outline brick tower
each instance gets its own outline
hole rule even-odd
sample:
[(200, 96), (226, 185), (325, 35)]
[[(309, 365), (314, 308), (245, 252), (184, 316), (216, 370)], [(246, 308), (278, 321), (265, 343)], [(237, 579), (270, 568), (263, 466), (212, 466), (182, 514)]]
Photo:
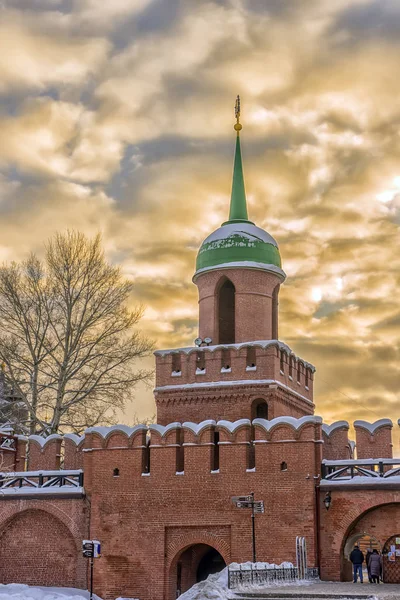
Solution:
[(258, 417), (270, 419), (285, 415), (297, 417), (313, 414), (313, 381), (314, 367), (296, 356), (287, 345), (278, 340), (278, 297), (280, 286), (285, 279), (277, 243), (271, 235), (258, 227), (248, 219), (240, 143), (240, 102), (238, 97), (236, 105), (236, 143), (229, 220), (205, 239), (199, 250), (193, 280), (199, 290), (199, 337), (193, 347), (156, 351), (156, 382), (155, 395), (158, 424), (189, 421), (197, 423), (207, 419), (233, 421), (244, 418), (251, 419)]

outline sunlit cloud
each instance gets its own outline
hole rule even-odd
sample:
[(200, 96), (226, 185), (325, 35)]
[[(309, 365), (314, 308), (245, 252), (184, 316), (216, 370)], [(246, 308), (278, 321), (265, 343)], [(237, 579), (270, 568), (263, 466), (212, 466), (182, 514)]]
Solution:
[[(280, 337), (316, 366), (316, 411), (327, 419), (397, 417), (400, 352), (400, 312), (397, 299), (400, 282), (400, 156), (398, 110), (400, 83), (393, 75), (398, 67), (400, 15), (395, 2), (364, 0), (308, 0), (284, 3), (220, 0), (162, 3), (155, 0), (76, 0), (72, 2), (3, 0), (0, 27), (0, 124), (2, 139), (0, 151), (0, 260), (19, 260), (33, 250), (41, 253), (44, 240), (55, 232), (71, 226), (92, 235), (100, 230), (107, 255), (134, 284), (133, 302), (145, 305), (142, 327), (162, 347), (187, 346), (197, 337), (197, 290), (191, 281), (198, 247), (204, 238), (228, 217), (234, 140), (233, 105), (237, 92), (242, 95), (242, 149), (250, 218), (277, 238), (287, 279), (280, 292)], [(140, 388), (124, 419), (135, 413), (145, 416), (154, 412), (151, 390)], [(371, 14), (380, 15), (380, 28), (369, 22)]]

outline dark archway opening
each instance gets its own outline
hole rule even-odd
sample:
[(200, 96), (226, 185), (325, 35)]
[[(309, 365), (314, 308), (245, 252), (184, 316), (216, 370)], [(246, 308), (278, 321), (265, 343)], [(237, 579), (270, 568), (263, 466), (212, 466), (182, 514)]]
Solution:
[(208, 576), (212, 574), (217, 573), (224, 569), (226, 565), (224, 560), (218, 551), (212, 548), (206, 553), (200, 561), (197, 570), (197, 574), (196, 581), (199, 582), (205, 580)]
[(218, 298), (218, 321), (219, 335), (218, 344), (230, 344), (235, 343), (235, 287), (230, 280), (225, 280), (219, 291)]
[(260, 398), (255, 400), (254, 400), (252, 404), (251, 417), (252, 420), (256, 418), (268, 419), (268, 404), (264, 399)]
[(192, 545), (180, 552), (171, 565), (168, 600), (174, 600), (197, 583), (206, 579), (210, 575), (219, 572), (225, 568), (226, 564), (222, 556), (216, 549), (209, 545), (200, 543)]

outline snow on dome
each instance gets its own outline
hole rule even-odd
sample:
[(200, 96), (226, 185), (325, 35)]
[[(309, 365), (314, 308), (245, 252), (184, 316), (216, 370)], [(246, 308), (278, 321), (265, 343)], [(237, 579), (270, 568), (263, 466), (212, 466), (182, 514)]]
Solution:
[(278, 274), (284, 279), (285, 275), (281, 268), (281, 260), (277, 242), (270, 234), (248, 221), (228, 222), (212, 233), (203, 242), (199, 250), (196, 263), (196, 275), (205, 270), (224, 267), (228, 268), (230, 264), (238, 266), (250, 267), (272, 271)]
[(278, 249), (278, 245), (275, 239), (267, 232), (251, 223), (242, 223), (235, 223), (224, 225), (212, 233), (204, 240), (203, 244), (207, 244), (213, 242), (217, 242), (228, 239), (232, 236), (239, 235), (249, 240), (248, 241), (253, 243), (261, 241), (272, 244)]

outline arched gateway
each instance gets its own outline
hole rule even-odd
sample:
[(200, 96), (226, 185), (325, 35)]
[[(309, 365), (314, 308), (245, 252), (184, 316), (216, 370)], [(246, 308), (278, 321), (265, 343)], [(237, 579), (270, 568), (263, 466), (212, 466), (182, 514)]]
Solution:
[(204, 580), (210, 575), (221, 571), (226, 565), (226, 561), (218, 550), (207, 544), (200, 543), (188, 546), (179, 551), (174, 558), (169, 569), (168, 580), (168, 600), (174, 600), (196, 583)]

